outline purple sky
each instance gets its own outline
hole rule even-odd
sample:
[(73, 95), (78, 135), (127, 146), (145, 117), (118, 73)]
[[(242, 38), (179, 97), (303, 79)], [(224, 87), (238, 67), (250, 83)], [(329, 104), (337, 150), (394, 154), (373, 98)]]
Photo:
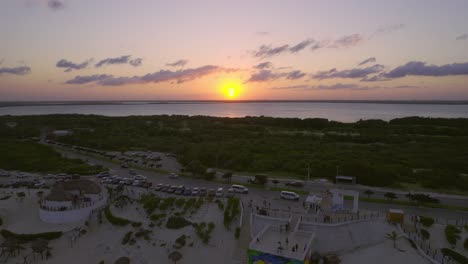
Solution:
[(270, 0), (246, 1), (213, 1), (98, 0), (1, 0), (0, 8), (0, 101), (15, 100), (170, 100), (224, 99), (233, 93), (233, 99), (415, 99), (468, 100), (468, 0), (392, 0), (292, 1)]

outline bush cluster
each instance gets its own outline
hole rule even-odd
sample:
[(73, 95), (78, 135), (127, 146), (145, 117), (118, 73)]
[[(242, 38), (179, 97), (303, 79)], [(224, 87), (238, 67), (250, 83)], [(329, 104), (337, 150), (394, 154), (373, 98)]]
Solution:
[(63, 232), (60, 231), (56, 232), (50, 232), (31, 234), (17, 234), (8, 230), (4, 229), (3, 228), (0, 232), (0, 233), (5, 239), (10, 238), (15, 238), (22, 242), (29, 242), (38, 239), (42, 239), (51, 240), (60, 238), (62, 236)]
[(426, 227), (431, 227), (433, 224), (434, 223), (434, 219), (430, 217), (423, 216), (419, 216), (419, 220), (422, 225)]
[(229, 229), (232, 222), (239, 213), (239, 199), (234, 197), (232, 197), (228, 199), (226, 209), (225, 207), (224, 214), (224, 226), (228, 229)]
[(468, 258), (453, 250), (448, 248), (442, 248), (441, 251), (444, 256), (448, 256), (450, 257), (459, 263), (464, 264), (468, 263)]
[(106, 217), (106, 218), (111, 224), (119, 226), (125, 226), (133, 222), (130, 221), (130, 220), (123, 218), (118, 217), (113, 215), (110, 209), (109, 205), (105, 207), (104, 213)]
[(192, 224), (191, 222), (187, 220), (183, 217), (179, 216), (172, 216), (170, 217), (169, 217), (166, 223), (166, 227), (170, 229), (179, 229)]
[(447, 225), (445, 228), (445, 235), (447, 240), (451, 245), (455, 246), (457, 242), (460, 238), (460, 234), (461, 232), (456, 226), (452, 225)]
[(420, 230), (421, 236), (422, 236), (424, 240), (428, 240), (430, 238), (430, 234), (429, 231), (426, 230), (426, 229), (422, 229)]
[(214, 229), (215, 228), (215, 224), (212, 222), (211, 222), (208, 224), (205, 223), (205, 222), (201, 222), (203, 223), (194, 224), (196, 233), (199, 238), (201, 239), (204, 244), (207, 244), (209, 241), (211, 237), (211, 233)]

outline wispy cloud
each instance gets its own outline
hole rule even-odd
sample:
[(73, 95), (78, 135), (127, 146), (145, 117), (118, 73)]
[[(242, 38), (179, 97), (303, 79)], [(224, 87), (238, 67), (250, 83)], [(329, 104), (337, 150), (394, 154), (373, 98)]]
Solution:
[(468, 34), (463, 34), (458, 36), (457, 35), (456, 40), (468, 40)]
[(184, 67), (188, 62), (188, 60), (183, 59), (179, 59), (181, 60), (178, 60), (174, 62), (170, 63), (166, 63), (166, 66), (177, 67)]
[(216, 73), (237, 71), (237, 69), (233, 69), (210, 65), (200, 67), (191, 69), (179, 70), (178, 71), (162, 70), (154, 73), (150, 73), (142, 76), (124, 77), (116, 77), (112, 75), (101, 75), (81, 76), (77, 76), (73, 79), (66, 82), (68, 84), (79, 84), (94, 83), (105, 86), (117, 86), (131, 84), (157, 83), (161, 82), (174, 81), (181, 83), (194, 80), (208, 75)]
[(293, 53), (295, 53), (300, 51), (304, 49), (308, 46), (315, 42), (311, 39), (307, 39), (289, 48), (289, 51)]
[(406, 27), (406, 24), (404, 24), (400, 23), (400, 24), (387, 25), (379, 27), (376, 31), (372, 33), (369, 37), (370, 38), (376, 37), (376, 36), (389, 34), (403, 29)]
[(294, 80), (302, 78), (307, 74), (298, 70), (296, 70), (291, 72), (290, 72), (286, 74), (286, 78), (292, 80)]
[(344, 36), (334, 41), (332, 45), (329, 47), (334, 48), (348, 48), (354, 46), (355, 46), (360, 43), (364, 40), (363, 36), (360, 34), (354, 34), (350, 35)]
[(31, 68), (26, 66), (20, 66), (18, 67), (1, 67), (0, 70), (0, 75), (4, 74), (21, 75), (25, 75), (30, 73), (31, 72)]
[(279, 90), (366, 90), (377, 89), (381, 87), (375, 86), (376, 87), (361, 86), (357, 84), (349, 84), (335, 83), (337, 84), (327, 85), (305, 85), (307, 84), (302, 85), (288, 86), (278, 87), (274, 87), (270, 89)]
[(376, 58), (374, 57), (370, 57), (372, 58), (369, 58), (359, 63), (358, 66), (360, 66), (370, 63), (374, 63), (376, 62)]
[(264, 69), (271, 68), (273, 66), (272, 63), (267, 61), (267, 62), (260, 63), (254, 66), (253, 67), (253, 68), (258, 69)]
[(413, 61), (398, 67), (388, 72), (383, 75), (387, 78), (399, 78), (407, 76), (435, 76), (433, 77), (445, 76), (468, 75), (468, 62), (462, 63), (456, 63), (441, 65), (428, 65), (424, 62), (417, 61)]
[(255, 34), (261, 36), (265, 36), (270, 35), (270, 32), (264, 31), (259, 31), (255, 32)]
[(128, 64), (135, 67), (140, 66), (141, 66), (142, 62), (142, 59), (140, 58), (131, 59), (131, 55), (126, 55), (122, 56), (113, 58), (107, 58), (100, 61), (96, 64), (95, 63), (95, 67), (101, 67), (105, 65), (124, 64)]
[(72, 79), (65, 82), (67, 84), (84, 84), (96, 82), (111, 78), (113, 77), (112, 75), (100, 74), (102, 75), (97, 75), (81, 76), (79, 75)]
[(312, 75), (313, 78), (316, 79), (323, 80), (321, 79), (342, 78), (364, 78), (371, 74), (374, 74), (379, 73), (383, 71), (385, 67), (382, 65), (377, 64), (375, 65), (364, 68), (355, 68), (351, 69), (343, 70), (340, 71), (336, 69), (332, 69), (328, 71), (322, 71)]
[(287, 44), (283, 45), (274, 47), (271, 45), (261, 45), (258, 50), (253, 52), (253, 56), (259, 58), (266, 58), (281, 54), (289, 50), (289, 45)]
[(84, 62), (80, 63), (76, 63), (69, 61), (65, 59), (61, 59), (56, 63), (56, 67), (59, 68), (63, 68), (65, 69), (64, 72), (69, 72), (73, 70), (80, 70), (86, 68), (92, 61), (92, 59), (90, 59)]
[(266, 82), (275, 80), (280, 78), (284, 76), (286, 74), (282, 73), (276, 73), (270, 70), (260, 70), (259, 72), (253, 73), (250, 77), (246, 82)]
[(48, 7), (53, 10), (57, 10), (62, 9), (66, 6), (65, 5), (63, 1), (55, 0), (49, 0), (47, 3)]

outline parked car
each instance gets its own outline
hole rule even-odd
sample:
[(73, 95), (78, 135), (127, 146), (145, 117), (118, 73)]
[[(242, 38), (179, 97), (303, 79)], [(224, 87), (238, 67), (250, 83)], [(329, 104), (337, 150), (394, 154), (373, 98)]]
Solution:
[(216, 191), (213, 189), (209, 189), (208, 192), (208, 196), (210, 197), (214, 197), (216, 195)]
[(165, 184), (161, 190), (163, 192), (167, 192), (168, 190), (171, 186), (167, 184), (166, 185)]
[(48, 175), (44, 175), (43, 178), (46, 179), (54, 179), (56, 176), (52, 174), (46, 174)]
[(109, 176), (109, 172), (107, 171), (102, 171), (104, 172), (100, 172), (99, 175), (98, 173), (96, 177), (98, 178), (107, 177)]
[(42, 180), (42, 181), (35, 182), (34, 185), (36, 187), (40, 187), (45, 185), (45, 181)]
[(226, 196), (229, 197), (227, 198), (234, 197), (235, 193), (233, 189), (231, 187), (230, 190), (229, 188)]
[(185, 187), (183, 185), (179, 185), (181, 186), (178, 186), (174, 193), (174, 194), (181, 195), (184, 193)]
[(248, 194), (248, 188), (242, 185), (232, 185), (231, 188), (234, 192), (239, 193)]
[(17, 178), (26, 178), (29, 176), (25, 174), (26, 173), (20, 172), (17, 174)]
[(191, 196), (192, 194), (192, 190), (190, 188), (186, 188), (184, 191), (183, 195), (186, 196)]
[(192, 196), (198, 196), (200, 192), (199, 188), (196, 187), (192, 189)]
[(132, 184), (132, 186), (137, 186), (138, 187), (142, 185), (142, 181), (138, 180), (134, 180)]
[(137, 174), (135, 170), (131, 169), (129, 171), (130, 176), (131, 175), (136, 175)]
[(162, 189), (164, 185), (162, 184), (157, 184), (154, 188), (155, 191), (161, 191), (161, 189)]
[(142, 175), (134, 175), (133, 178), (135, 180), (146, 181), (147, 179), (147, 177)]
[(202, 187), (201, 189), (200, 187), (199, 196), (206, 196), (207, 195), (207, 191), (205, 187)]
[(10, 175), (11, 174), (7, 171), (1, 171), (0, 173), (0, 177), (9, 177)]
[(179, 176), (178, 175), (174, 173), (170, 173), (169, 176), (169, 178), (173, 179), (177, 179)]
[(293, 181), (285, 183), (286, 186), (297, 187), (303, 187), (304, 185), (304, 183), (300, 181)]
[(167, 189), (167, 193), (174, 193), (177, 187), (175, 186), (170, 186), (168, 190)]
[(224, 193), (223, 188), (218, 188), (216, 192), (216, 197), (223, 197), (224, 195)]
[(280, 196), (282, 199), (293, 200), (298, 201), (299, 199), (299, 195), (297, 193), (288, 191), (281, 191)]

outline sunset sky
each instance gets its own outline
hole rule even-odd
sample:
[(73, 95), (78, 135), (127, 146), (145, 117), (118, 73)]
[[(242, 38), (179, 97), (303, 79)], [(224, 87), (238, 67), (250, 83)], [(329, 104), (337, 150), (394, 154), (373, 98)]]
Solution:
[(355, 0), (329, 1), (262, 0), (237, 1), (205, 0), (167, 1), (145, 0), (0, 0), (0, 101), (25, 100), (217, 100), (337, 99), (375, 99), (379, 100), (410, 99), (468, 100), (468, 0)]

